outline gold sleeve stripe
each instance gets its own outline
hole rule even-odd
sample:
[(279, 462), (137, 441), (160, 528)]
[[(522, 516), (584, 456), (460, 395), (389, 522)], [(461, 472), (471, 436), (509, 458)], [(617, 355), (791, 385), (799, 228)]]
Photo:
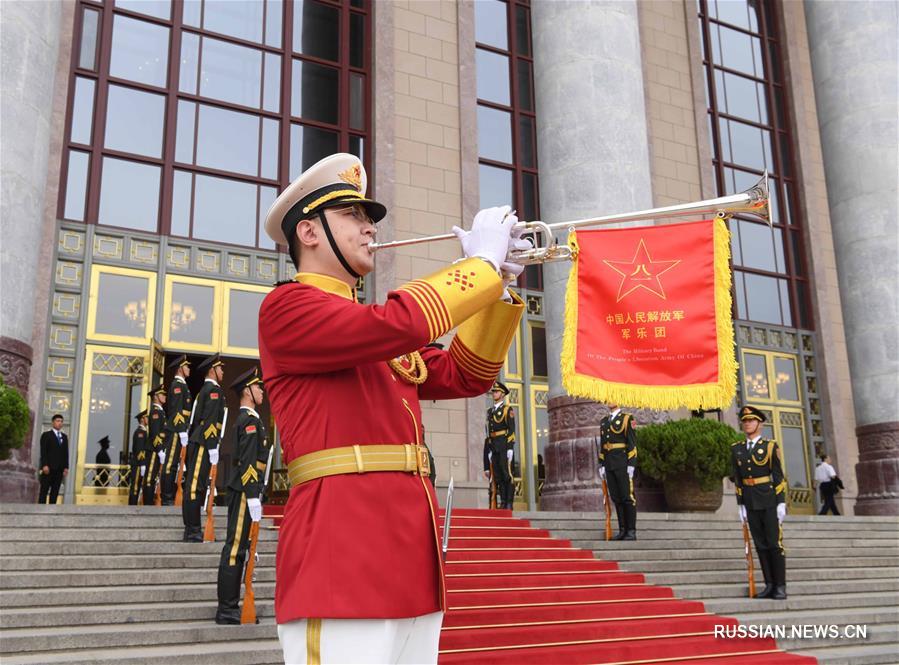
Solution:
[(432, 285), (425, 281), (421, 280), (414, 280), (411, 284), (430, 300), (437, 314), (437, 320), (443, 332), (439, 333), (443, 334), (454, 326), (451, 315), (439, 294)]
[(181, 413), (175, 415), (173, 418), (173, 424), (180, 424), (184, 422), (184, 417)]
[(453, 325), (449, 314), (439, 297), (430, 285), (419, 280), (401, 286), (398, 290), (404, 291), (410, 294), (422, 310), (428, 323), (430, 339), (434, 340), (447, 332)]
[(782, 493), (786, 488), (787, 484), (785, 480), (780, 483), (779, 483), (775, 489), (775, 493), (778, 494)]
[(258, 480), (258, 474), (253, 466), (249, 466), (243, 474), (241, 478), (242, 484), (246, 485), (250, 480), (254, 481)]
[(479, 379), (486, 380), (494, 380), (502, 367), (502, 363), (487, 363), (470, 352), (460, 340), (456, 336), (451, 343), (449, 353), (456, 363), (467, 373)]
[(213, 423), (205, 430), (204, 435), (204, 439), (209, 439), (217, 434), (217, 426)]
[(484, 307), (459, 326), (454, 339), (460, 341), (471, 354), (482, 362), (490, 364), (496, 363), (500, 365), (504, 364), (508, 350), (514, 338), (524, 307), (522, 301), (513, 293), (513, 305), (498, 299)]
[(742, 488), (738, 485), (735, 486), (735, 491), (738, 496), (741, 496), (742, 494)]
[(628, 460), (637, 456), (637, 449), (633, 449), (627, 453), (627, 454)]
[(433, 340), (440, 336), (435, 333), (437, 328), (435, 314), (429, 306), (426, 300), (418, 290), (415, 290), (411, 284), (406, 284), (396, 290), (407, 293), (412, 297), (425, 317), (428, 327), (429, 339)]

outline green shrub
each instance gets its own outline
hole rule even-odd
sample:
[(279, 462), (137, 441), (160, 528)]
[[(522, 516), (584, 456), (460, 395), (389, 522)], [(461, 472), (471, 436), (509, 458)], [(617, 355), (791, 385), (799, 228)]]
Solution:
[(25, 400), (15, 388), (7, 387), (0, 376), (0, 461), (8, 458), (12, 450), (20, 447), (24, 444), (24, 440), (29, 428), (30, 418), (29, 410)]
[(741, 434), (728, 425), (712, 420), (693, 418), (694, 419), (672, 421), (662, 424), (642, 427), (637, 430), (638, 456), (641, 472), (659, 481), (676, 474), (689, 473), (695, 477), (704, 491), (713, 490), (720, 480), (731, 473), (730, 450), (731, 444), (742, 439)]

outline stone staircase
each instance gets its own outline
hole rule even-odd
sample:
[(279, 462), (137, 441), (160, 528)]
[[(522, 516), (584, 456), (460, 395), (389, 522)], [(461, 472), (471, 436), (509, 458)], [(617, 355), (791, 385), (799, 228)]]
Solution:
[[(252, 626), (219, 626), (214, 624), (217, 564), (224, 539), (225, 514), (217, 509), (217, 543), (193, 544), (181, 543), (180, 508), (6, 504), (0, 507), (0, 660), (5, 665), (32, 663), (126, 664), (199, 663), (262, 665), (282, 662), (273, 619), (274, 565), (277, 534), (264, 519), (260, 537), (256, 584), (257, 611), (261, 624)], [(899, 663), (899, 518), (787, 518), (784, 541), (788, 549), (788, 601), (746, 600), (745, 566), (739, 525), (735, 520), (703, 515), (642, 514), (638, 523), (638, 541), (625, 543), (600, 542), (599, 513), (516, 513), (578, 547), (592, 549), (598, 558), (619, 561), (623, 570), (645, 573), (647, 583), (672, 586), (678, 598), (702, 600), (708, 612), (737, 617), (745, 624), (862, 624), (868, 627), (867, 639), (780, 639), (779, 647), (817, 657), (822, 664)]]
[[(814, 637), (778, 639), (778, 646), (791, 652), (815, 657), (824, 665), (899, 664), (899, 517), (788, 516), (784, 525), (784, 543), (787, 553), (787, 601), (748, 599), (742, 533), (738, 519), (704, 514), (676, 514), (646, 513), (638, 515), (638, 540), (634, 542), (605, 542), (600, 528), (604, 515), (595, 513), (532, 512), (515, 514), (530, 521), (533, 527), (547, 529), (556, 537), (569, 539), (573, 546), (592, 550), (597, 558), (617, 560), (622, 570), (645, 573), (646, 582), (671, 586), (678, 598), (702, 600), (707, 611), (736, 618), (746, 626), (785, 626), (788, 633), (794, 625), (867, 625), (867, 637)], [(756, 580), (759, 590), (763, 585), (756, 561)]]

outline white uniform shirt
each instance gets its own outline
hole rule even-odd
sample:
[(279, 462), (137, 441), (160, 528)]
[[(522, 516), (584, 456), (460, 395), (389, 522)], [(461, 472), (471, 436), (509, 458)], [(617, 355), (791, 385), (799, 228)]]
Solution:
[(817, 466), (815, 473), (815, 481), (818, 483), (828, 482), (838, 475), (830, 464), (823, 462)]

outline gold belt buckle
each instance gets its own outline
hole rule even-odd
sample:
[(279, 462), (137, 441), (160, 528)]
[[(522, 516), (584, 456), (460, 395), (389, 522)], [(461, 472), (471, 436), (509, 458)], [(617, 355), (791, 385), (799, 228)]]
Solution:
[(417, 463), (419, 475), (424, 476), (430, 476), (430, 461), (427, 450), (423, 445), (416, 446)]

